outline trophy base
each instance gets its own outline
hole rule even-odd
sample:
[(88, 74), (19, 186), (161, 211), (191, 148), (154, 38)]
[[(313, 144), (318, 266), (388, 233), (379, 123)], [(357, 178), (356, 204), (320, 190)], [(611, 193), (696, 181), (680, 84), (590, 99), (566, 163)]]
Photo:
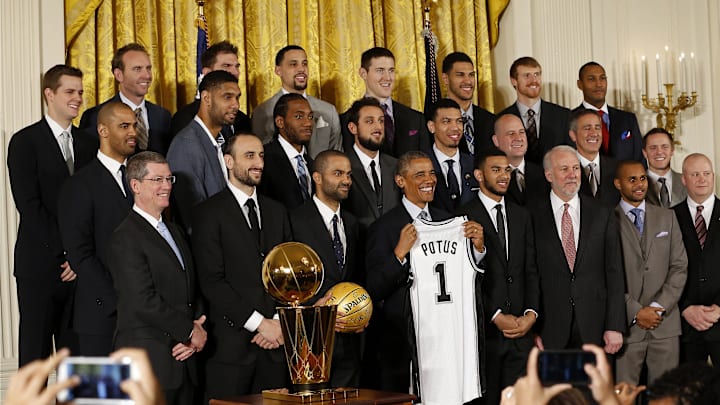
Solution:
[[(360, 391), (356, 388), (327, 388), (313, 391), (299, 391), (295, 393), (284, 393), (273, 390), (265, 390), (261, 392), (264, 399), (269, 399), (297, 403), (306, 403), (343, 400), (353, 398), (357, 398)], [(299, 386), (316, 386), (321, 384), (303, 384), (301, 385), (294, 385), (295, 388), (299, 388)]]

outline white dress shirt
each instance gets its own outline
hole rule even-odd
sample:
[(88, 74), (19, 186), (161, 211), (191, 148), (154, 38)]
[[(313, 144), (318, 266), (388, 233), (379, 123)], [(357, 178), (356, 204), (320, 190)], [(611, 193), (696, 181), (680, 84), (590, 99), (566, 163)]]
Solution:
[[(70, 145), (69, 152), (74, 162), (73, 138), (72, 135), (72, 122), (67, 128), (63, 128), (54, 120), (48, 115), (45, 115), (45, 118), (49, 126), (62, 153), (64, 153), (64, 149), (63, 142), (61, 138), (61, 134), (65, 131), (70, 134)], [(67, 160), (67, 157), (63, 155), (63, 159)]]
[[(126, 160), (121, 163), (109, 157), (100, 151), (98, 149), (97, 157), (100, 162), (112, 175), (119, 187), (122, 192), (126, 197), (125, 192), (123, 185), (122, 178), (122, 174), (120, 169), (122, 165), (126, 165)], [(128, 188), (129, 186), (129, 180), (128, 182)]]

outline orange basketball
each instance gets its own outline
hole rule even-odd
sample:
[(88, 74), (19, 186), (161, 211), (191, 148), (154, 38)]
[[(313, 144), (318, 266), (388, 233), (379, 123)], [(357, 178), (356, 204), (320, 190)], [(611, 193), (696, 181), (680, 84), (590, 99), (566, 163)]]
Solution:
[(337, 320), (344, 320), (346, 323), (343, 332), (353, 332), (365, 328), (368, 324), (371, 317), (373, 308), (372, 301), (368, 292), (362, 287), (357, 284), (349, 282), (342, 282), (337, 284), (330, 289), (331, 296), (326, 305), (337, 305)]

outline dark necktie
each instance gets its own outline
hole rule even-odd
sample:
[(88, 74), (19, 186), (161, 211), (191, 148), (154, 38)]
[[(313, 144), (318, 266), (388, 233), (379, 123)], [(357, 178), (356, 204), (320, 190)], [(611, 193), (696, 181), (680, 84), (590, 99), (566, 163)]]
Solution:
[(128, 200), (131, 206), (134, 202), (134, 198), (129, 188), (129, 185), (127, 180), (126, 171), (126, 167), (124, 164), (120, 166), (121, 178), (122, 185), (126, 200)]
[(587, 166), (587, 172), (588, 182), (593, 196), (596, 196), (598, 188), (598, 183), (596, 175), (595, 169), (597, 165), (593, 162), (590, 162)]
[(537, 127), (535, 117), (536, 112), (532, 109), (529, 109), (527, 113), (528, 115), (526, 132), (526, 136), (528, 141), (528, 150), (532, 150), (536, 145), (538, 140)]
[(496, 212), (497, 234), (503, 251), (505, 254), (505, 258), (507, 258), (506, 237), (504, 216), (502, 210), (502, 204), (498, 204), (495, 206)]
[(297, 174), (298, 180), (302, 195), (303, 201), (307, 201), (310, 197), (308, 185), (308, 173), (303, 156), (299, 153), (296, 157), (297, 163)]
[(643, 233), (644, 225), (643, 210), (639, 208), (634, 208), (629, 211), (634, 215), (634, 218), (633, 222), (640, 235), (644, 234)]
[(144, 120), (142, 112), (142, 108), (138, 107), (135, 111), (136, 118), (137, 124), (136, 123), (137, 139), (137, 148), (140, 150), (147, 150), (149, 139), (148, 129)]
[(460, 190), (458, 180), (456, 175), (453, 169), (455, 161), (451, 159), (448, 159), (444, 161), (448, 165), (447, 180), (447, 184), (448, 190), (453, 206), (457, 207), (456, 206), (459, 201), (460, 194)]
[(470, 155), (474, 155), (474, 132), (473, 119), (470, 115), (463, 114), (464, 126), (464, 136), (466, 143), (468, 147), (468, 151)]
[(255, 201), (251, 198), (248, 198), (245, 203), (248, 210), (248, 217), (250, 225), (250, 228), (259, 244), (260, 242), (260, 227), (256, 209)]
[(695, 229), (701, 249), (703, 248), (706, 240), (707, 234), (707, 230), (706, 223), (702, 214), (704, 207), (703, 205), (698, 205), (695, 217)]
[(394, 151), (394, 140), (395, 130), (393, 118), (391, 117), (389, 113), (387, 104), (382, 104), (382, 108), (384, 113), (384, 135), (385, 143), (390, 151)]
[(568, 210), (570, 204), (566, 203), (564, 205), (564, 209), (561, 220), (561, 239), (562, 245), (570, 271), (574, 273), (574, 267), (576, 255), (576, 248), (574, 238), (574, 231), (571, 217)]
[(376, 203), (379, 213), (382, 214), (383, 203), (382, 188), (376, 169), (376, 164), (374, 160), (370, 162), (371, 175), (373, 183), (373, 188), (375, 193), (376, 199)]
[(670, 202), (669, 191), (666, 182), (666, 178), (662, 177), (661, 177), (657, 180), (659, 181), (661, 185), (659, 194), (661, 207), (668, 208), (670, 208)]
[(337, 214), (335, 214), (332, 219), (333, 227), (333, 241), (333, 249), (335, 254), (336, 260), (337, 265), (339, 270), (343, 270), (344, 258), (344, 250), (343, 246), (338, 229), (338, 224), (339, 220)]
[(514, 168), (511, 175), (511, 183), (514, 183), (518, 189), (521, 193), (524, 191), (525, 186), (525, 182), (524, 175), (519, 169), (520, 168)]
[(605, 112), (601, 110), (598, 110), (598, 113), (601, 118), (602, 130), (602, 149), (605, 155), (609, 153), (609, 144), (610, 140), (609, 127), (609, 118)]

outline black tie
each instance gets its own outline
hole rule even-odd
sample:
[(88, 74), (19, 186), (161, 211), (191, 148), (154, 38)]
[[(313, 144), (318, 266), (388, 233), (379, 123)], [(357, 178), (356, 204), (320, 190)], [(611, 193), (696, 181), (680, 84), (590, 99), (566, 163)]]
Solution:
[(250, 228), (255, 236), (256, 240), (260, 243), (260, 227), (257, 214), (255, 202), (251, 197), (246, 201), (245, 205), (248, 209), (248, 217), (250, 224)]
[(661, 177), (657, 180), (661, 183), (660, 194), (659, 192), (661, 206), (664, 208), (670, 208), (670, 202), (669, 191), (666, 182), (666, 178), (662, 177)]
[(121, 179), (123, 190), (125, 194), (125, 198), (129, 201), (130, 205), (134, 205), (134, 197), (129, 188), (129, 187), (126, 175), (126, 166), (121, 164), (120, 169), (121, 175)]
[(344, 262), (344, 258), (343, 245), (339, 235), (338, 226), (338, 216), (334, 215), (332, 219), (333, 227), (333, 248), (335, 255), (338, 269), (342, 271), (343, 266)]
[(458, 180), (453, 169), (455, 161), (451, 159), (448, 159), (444, 161), (448, 165), (447, 182), (448, 190), (453, 204), (456, 208), (460, 195), (460, 190)]
[(504, 216), (502, 212), (502, 204), (498, 204), (495, 206), (496, 212), (497, 232), (500, 243), (502, 249), (505, 254), (505, 258), (507, 258), (506, 240), (505, 225)]
[(375, 161), (373, 159), (370, 163), (371, 174), (375, 193), (376, 197), (376, 202), (379, 213), (382, 214), (383, 203), (382, 192), (382, 187), (377, 174)]
[(536, 114), (534, 110), (529, 109), (527, 113), (528, 116), (527, 121), (526, 135), (528, 143), (528, 150), (534, 149), (534, 148), (538, 141), (537, 128), (535, 117)]
[(390, 115), (387, 104), (382, 104), (382, 108), (384, 112), (384, 127), (385, 133), (384, 135), (385, 143), (390, 151), (394, 151), (394, 138), (395, 130), (393, 118)]

